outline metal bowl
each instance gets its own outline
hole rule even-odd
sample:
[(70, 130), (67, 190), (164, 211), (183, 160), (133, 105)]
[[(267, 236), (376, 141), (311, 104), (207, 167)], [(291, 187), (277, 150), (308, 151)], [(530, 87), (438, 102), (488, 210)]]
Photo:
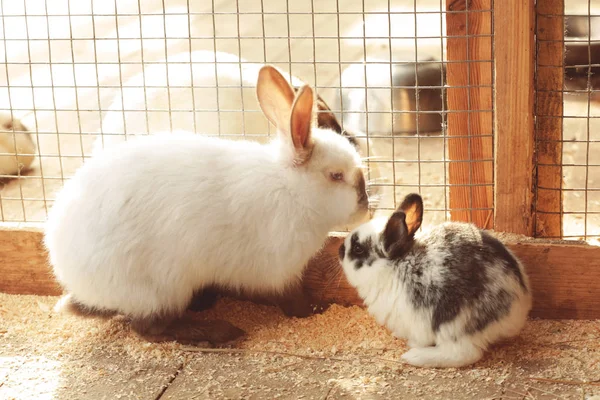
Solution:
[[(341, 79), (341, 107), (344, 126), (356, 130), (367, 132), (371, 135), (420, 134), (439, 133), (442, 129), (442, 112), (445, 108), (445, 101), (442, 97), (442, 91), (445, 81), (445, 69), (442, 63), (433, 59), (414, 62), (390, 62), (371, 58), (365, 64), (349, 66), (343, 73)], [(337, 100), (339, 105), (339, 95)]]
[[(583, 15), (570, 15), (565, 17), (566, 31), (564, 45), (565, 57), (564, 61), (565, 73), (565, 85), (567, 89), (574, 90), (586, 90), (590, 86), (594, 89), (600, 88), (600, 66), (600, 41), (600, 17), (595, 16), (591, 17), (587, 15), (587, 6), (583, 5), (580, 11)], [(596, 93), (592, 93), (590, 98), (595, 99), (598, 97)]]
[[(597, 40), (600, 35), (600, 17), (587, 15), (587, 7), (580, 9), (581, 15), (568, 15), (564, 17), (565, 29), (565, 37), (567, 40), (575, 38), (584, 40), (589, 37), (592, 40)], [(593, 10), (591, 14), (594, 14)]]

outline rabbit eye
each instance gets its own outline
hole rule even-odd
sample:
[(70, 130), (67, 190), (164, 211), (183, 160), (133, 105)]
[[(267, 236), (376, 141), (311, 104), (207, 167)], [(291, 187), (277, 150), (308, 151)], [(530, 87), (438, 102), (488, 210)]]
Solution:
[(352, 248), (352, 252), (356, 255), (361, 255), (364, 253), (364, 249), (360, 245), (356, 243), (357, 244), (354, 244)]
[(331, 180), (334, 181), (343, 181), (344, 177), (344, 176), (343, 172), (331, 172), (330, 175)]

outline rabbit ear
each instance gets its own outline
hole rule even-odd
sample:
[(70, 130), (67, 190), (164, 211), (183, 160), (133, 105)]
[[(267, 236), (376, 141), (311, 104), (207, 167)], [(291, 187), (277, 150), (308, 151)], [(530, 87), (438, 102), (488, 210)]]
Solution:
[(290, 122), (290, 131), (295, 153), (295, 163), (300, 164), (305, 163), (311, 156), (313, 145), (311, 138), (314, 98), (314, 92), (307, 84), (298, 90), (298, 93), (292, 107)]
[(382, 237), (384, 249), (390, 259), (396, 259), (401, 257), (405, 252), (410, 242), (411, 242), (406, 223), (406, 214), (401, 211), (396, 211), (389, 219), (384, 229)]
[(274, 67), (269, 65), (265, 65), (259, 70), (257, 85), (257, 97), (262, 111), (269, 121), (284, 133), (289, 134), (289, 128), (291, 111), (294, 100), (294, 90), (282, 74)]
[(391, 259), (396, 259), (402, 257), (410, 248), (414, 240), (414, 234), (422, 224), (423, 206), (421, 197), (417, 194), (409, 194), (388, 221), (384, 230), (382, 239), (385, 251)]
[(418, 194), (413, 193), (406, 196), (401, 204), (398, 208), (399, 211), (403, 211), (406, 215), (406, 223), (408, 231), (411, 236), (419, 229), (422, 223), (423, 215), (423, 202), (421, 196)]

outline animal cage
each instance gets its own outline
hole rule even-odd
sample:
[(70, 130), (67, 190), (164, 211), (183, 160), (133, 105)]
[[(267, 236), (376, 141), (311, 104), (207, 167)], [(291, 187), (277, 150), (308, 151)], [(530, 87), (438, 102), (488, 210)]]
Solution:
[[(311, 84), (320, 96), (317, 123), (355, 136), (367, 168), (373, 215), (390, 214), (405, 194), (419, 191), (425, 200), (425, 225), (451, 220), (473, 222), (479, 227), (537, 238), (577, 240), (571, 246), (562, 241), (515, 241), (513, 248), (531, 267), (533, 284), (547, 294), (536, 298), (539, 315), (588, 317), (597, 314), (598, 304), (590, 285), (600, 285), (599, 249), (583, 244), (600, 238), (600, 160), (595, 160), (600, 107), (597, 82), (600, 6), (593, 0), (501, 0), (314, 0), (302, 2), (266, 0), (217, 0), (196, 2), (188, 0), (3, 0), (1, 4), (2, 65), (0, 91), (3, 131), (0, 138), (0, 216), (3, 226), (0, 248), (7, 272), (0, 282), (1, 291), (25, 293), (57, 293), (53, 283), (48, 281), (39, 230), (58, 190), (94, 152), (143, 135), (182, 130), (234, 139), (265, 141), (276, 132), (262, 115), (255, 96), (257, 70), (264, 64), (273, 64), (289, 75), (293, 85)], [(339, 241), (333, 237), (312, 265), (334, 265)], [(342, 301), (351, 296), (342, 285), (337, 292), (324, 294), (325, 300)], [(306, 278), (325, 292), (325, 271)], [(581, 270), (567, 269), (574, 259), (583, 266)]]

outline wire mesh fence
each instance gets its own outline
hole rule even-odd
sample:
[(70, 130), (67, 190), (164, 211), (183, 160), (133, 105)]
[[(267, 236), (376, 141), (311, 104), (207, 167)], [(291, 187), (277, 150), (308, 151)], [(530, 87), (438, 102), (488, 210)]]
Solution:
[(597, 73), (600, 66), (600, 3), (593, 0), (575, 0), (562, 2), (544, 2), (537, 14), (537, 79), (538, 101), (536, 113), (537, 123), (536, 138), (537, 146), (537, 204), (536, 235), (540, 237), (575, 239), (598, 239), (600, 235), (600, 162), (598, 150), (600, 121), (600, 88)]
[(417, 190), (424, 196), (427, 224), (453, 218), (477, 222), (481, 226), (493, 226), (493, 9), (491, 1), (391, 0), (332, 0), (299, 2), (267, 0), (217, 0), (197, 2), (189, 0), (1, 0), (2, 63), (0, 74), (0, 110), (5, 113), (0, 153), (2, 186), (0, 193), (0, 217), (2, 221), (43, 221), (58, 189), (93, 152), (139, 135), (181, 130), (236, 139), (267, 140), (274, 132), (260, 111), (255, 95), (257, 70), (263, 63), (273, 64), (289, 74), (296, 87), (305, 82), (314, 86), (323, 101), (318, 112), (328, 116), (318, 123), (336, 125), (356, 135), (368, 168), (374, 214), (392, 212), (401, 196)]

